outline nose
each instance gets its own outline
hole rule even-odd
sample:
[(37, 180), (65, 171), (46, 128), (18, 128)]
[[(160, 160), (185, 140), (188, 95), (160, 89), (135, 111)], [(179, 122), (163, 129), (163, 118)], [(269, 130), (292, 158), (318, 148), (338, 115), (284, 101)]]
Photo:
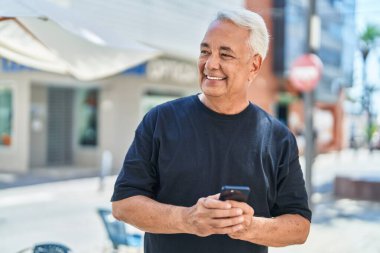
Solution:
[(220, 65), (220, 60), (218, 56), (218, 55), (215, 54), (211, 54), (207, 59), (205, 64), (205, 68), (208, 70), (212, 70), (219, 69)]

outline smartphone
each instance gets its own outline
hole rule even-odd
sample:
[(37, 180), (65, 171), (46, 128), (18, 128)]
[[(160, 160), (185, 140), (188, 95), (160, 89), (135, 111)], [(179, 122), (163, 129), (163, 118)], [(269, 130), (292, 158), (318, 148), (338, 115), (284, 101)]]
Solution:
[(221, 193), (219, 199), (224, 201), (227, 200), (233, 200), (241, 202), (247, 202), (249, 196), (250, 190), (251, 189), (247, 186), (238, 186), (226, 185), (221, 188)]

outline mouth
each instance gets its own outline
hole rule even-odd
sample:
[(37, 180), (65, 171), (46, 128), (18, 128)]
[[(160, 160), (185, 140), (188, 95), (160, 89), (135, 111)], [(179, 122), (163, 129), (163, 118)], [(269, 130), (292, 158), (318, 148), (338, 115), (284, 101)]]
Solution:
[(205, 75), (206, 79), (211, 80), (224, 80), (228, 78), (226, 77), (221, 77), (213, 76)]

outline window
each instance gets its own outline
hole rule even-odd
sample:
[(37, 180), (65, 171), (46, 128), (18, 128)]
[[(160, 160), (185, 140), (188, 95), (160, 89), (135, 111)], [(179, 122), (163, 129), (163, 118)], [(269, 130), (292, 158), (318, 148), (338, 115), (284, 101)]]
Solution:
[(98, 138), (98, 89), (87, 89), (85, 90), (78, 90), (80, 103), (79, 106), (79, 146), (97, 146)]
[(9, 88), (0, 87), (0, 146), (10, 146), (12, 142), (12, 90)]

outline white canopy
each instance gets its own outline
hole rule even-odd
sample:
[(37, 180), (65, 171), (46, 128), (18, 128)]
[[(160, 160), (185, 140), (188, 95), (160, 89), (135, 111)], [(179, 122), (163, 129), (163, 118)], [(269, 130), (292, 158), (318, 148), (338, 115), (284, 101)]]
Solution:
[(179, 0), (71, 0), (0, 0), (0, 17), (17, 17), (17, 20), (7, 20), (0, 22), (0, 55), (19, 63), (36, 68), (57, 73), (68, 73), (81, 80), (91, 80), (109, 76), (146, 61), (161, 54), (166, 54), (194, 61), (197, 57), (200, 42), (208, 24), (218, 10), (224, 8), (238, 7), (242, 5), (243, 0), (210, 0), (206, 1), (198, 0), (187, 1)]

